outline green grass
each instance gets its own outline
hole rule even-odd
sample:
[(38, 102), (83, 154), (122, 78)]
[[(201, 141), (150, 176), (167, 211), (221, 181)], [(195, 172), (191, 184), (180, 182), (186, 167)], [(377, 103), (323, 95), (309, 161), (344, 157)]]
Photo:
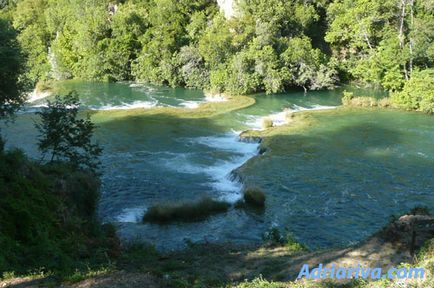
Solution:
[(186, 202), (171, 204), (164, 204), (153, 206), (147, 210), (143, 218), (143, 222), (163, 223), (178, 222), (191, 222), (203, 220), (209, 216), (220, 213), (226, 212), (229, 208), (230, 204), (226, 202), (214, 200), (208, 197), (206, 197), (196, 202)]

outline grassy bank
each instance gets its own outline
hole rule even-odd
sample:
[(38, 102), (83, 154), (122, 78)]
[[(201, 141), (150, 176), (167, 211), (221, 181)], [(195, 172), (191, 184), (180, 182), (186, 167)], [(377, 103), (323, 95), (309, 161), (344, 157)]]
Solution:
[(226, 96), (227, 101), (217, 102), (208, 102), (200, 104), (198, 108), (193, 109), (172, 107), (161, 107), (146, 109), (139, 108), (139, 109), (118, 110), (100, 111), (91, 111), (94, 120), (98, 122), (101, 121), (108, 117), (111, 119), (118, 117), (141, 116), (168, 115), (167, 116), (187, 119), (190, 118), (209, 118), (221, 114), (248, 107), (255, 104), (255, 99), (247, 96)]
[[(179, 288), (202, 287), (273, 288), (281, 287), (296, 288), (315, 288), (338, 287), (354, 288), (358, 287), (369, 288), (381, 288), (400, 287), (406, 288), (415, 287), (427, 288), (431, 287), (434, 263), (434, 242), (428, 238), (427, 230), (418, 226), (415, 233), (419, 236), (416, 242), (417, 254), (416, 261), (412, 260), (408, 244), (411, 242), (411, 229), (407, 229), (416, 221), (434, 221), (434, 217), (423, 215), (405, 215), (398, 218), (364, 241), (354, 246), (324, 250), (312, 251), (306, 250), (290, 237), (283, 241), (267, 241), (261, 245), (251, 245), (245, 246), (226, 244), (191, 244), (186, 250), (162, 253), (157, 252), (153, 247), (139, 242), (133, 242), (123, 247), (122, 253), (110, 269), (90, 269), (86, 272), (74, 273), (63, 280), (63, 287), (168, 287)], [(366, 267), (380, 267), (384, 269), (392, 267), (425, 267), (427, 277), (423, 280), (378, 281), (358, 280), (295, 280), (303, 263), (309, 263), (310, 267), (315, 267), (320, 263), (327, 265), (334, 263), (340, 267), (353, 267), (360, 264)], [(24, 283), (23, 287), (28, 287), (29, 284), (43, 286), (50, 280), (50, 276), (40, 274), (24, 278), (15, 278), (10, 274), (8, 280), (0, 281), (0, 286), (6, 283)], [(56, 282), (53, 287), (59, 286), (61, 282)]]

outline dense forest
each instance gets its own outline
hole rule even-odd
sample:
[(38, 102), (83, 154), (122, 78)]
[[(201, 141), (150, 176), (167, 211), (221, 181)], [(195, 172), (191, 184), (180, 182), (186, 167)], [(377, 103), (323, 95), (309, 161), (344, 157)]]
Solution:
[[(188, 127), (204, 123), (213, 128), (212, 124), (203, 114), (211, 114), (218, 109), (208, 105), (219, 105), (221, 112), (247, 105), (240, 95), (261, 92), (271, 94), (297, 89), (303, 98), (309, 90), (326, 90), (347, 83), (378, 88), (390, 92), (386, 102), (406, 109), (434, 113), (434, 0), (237, 0), (233, 16), (226, 15), (215, 0), (0, 0), (0, 121), (8, 120), (26, 101), (28, 91), (49, 89), (55, 81), (71, 79), (112, 82), (127, 81), (200, 89), (213, 94), (225, 93), (233, 102), (204, 104), (204, 109), (191, 110), (174, 108), (164, 115), (142, 115), (143, 122), (124, 122), (123, 126), (106, 126), (116, 132), (130, 125), (139, 126), (153, 118), (167, 123), (151, 131), (159, 136), (156, 130), (169, 131), (160, 138), (191, 139), (190, 134), (167, 125), (177, 121)], [(217, 256), (233, 262), (233, 250), (227, 256), (218, 248), (207, 250), (186, 241), (189, 250), (170, 258), (141, 243), (122, 246), (113, 225), (101, 223), (98, 213), (101, 185), (100, 156), (103, 150), (91, 140), (96, 125), (83, 116), (78, 94), (72, 92), (62, 99), (59, 95), (37, 114), (38, 149), (46, 158), (37, 161), (18, 149), (9, 149), (0, 134), (0, 281), (13, 271), (19, 275), (53, 272), (68, 277), (72, 274), (80, 278), (91, 277), (94, 269), (143, 271), (180, 287), (213, 287), (233, 280), (219, 274), (222, 269), (195, 261), (213, 250), (209, 261), (218, 267)], [(293, 148), (309, 143), (309, 147), (335, 147), (333, 143), (325, 146), (325, 132), (318, 137), (290, 138), (290, 127), (260, 134), (271, 147), (267, 152), (275, 160), (294, 153)], [(374, 132), (381, 136), (370, 151), (385, 151), (390, 158), (389, 144), (398, 141), (389, 130), (375, 128), (371, 122), (363, 133), (363, 141), (353, 137), (363, 126), (339, 130), (339, 135), (348, 134), (351, 152), (355, 151), (355, 142), (363, 142)], [(156, 206), (143, 216), (145, 222), (155, 222), (164, 209), (180, 219), (179, 213), (206, 204), (218, 212), (228, 210), (229, 204), (216, 203), (206, 199), (196, 203), (168, 206)], [(244, 192), (244, 201), (235, 203), (234, 208), (262, 214), (265, 208), (265, 192), (248, 187)], [(271, 230), (264, 239), (273, 245), (288, 245), (298, 253), (307, 249), (290, 237), (286, 238), (277, 230)], [(264, 261), (253, 273), (255, 277), (274, 269), (273, 263)], [(343, 104), (352, 102), (354, 94), (344, 91)], [(430, 170), (431, 161), (417, 158), (417, 163)], [(265, 117), (264, 128), (273, 128), (273, 120)], [(411, 162), (396, 162), (413, 169), (419, 167)], [(301, 119), (310, 126), (315, 119), (311, 116)], [(427, 180), (421, 175), (417, 181), (429, 188)], [(190, 261), (200, 263), (197, 271), (189, 267)], [(426, 257), (434, 260), (432, 243)], [(202, 278), (213, 284), (200, 286)], [(209, 154), (223, 154), (211, 147)], [(243, 287), (287, 287), (283, 286), (261, 286), (238, 286)], [(415, 155), (427, 156), (415, 148)], [(217, 270), (218, 274), (209, 276), (211, 269)], [(268, 149), (258, 146), (260, 154)], [(410, 123), (419, 129), (413, 117)], [(247, 207), (250, 201), (259, 207)], [(420, 134), (429, 134), (429, 130), (421, 130)], [(343, 111), (355, 116), (354, 110)], [(130, 142), (141, 142), (145, 137)], [(263, 251), (258, 261), (265, 257)]]
[[(23, 0), (17, 1), (9, 0), (4, 3), (0, 15), (2, 19), (7, 19), (17, 33), (18, 44), (22, 47), (27, 66), (26, 79), (33, 83), (40, 81), (67, 79), (118, 81), (128, 80), (204, 89), (216, 93), (246, 94), (262, 91), (273, 93), (284, 91), (292, 87), (303, 87), (306, 91), (332, 88), (337, 84), (351, 81), (372, 86), (381, 87), (390, 91), (400, 91), (416, 71), (430, 69), (434, 64), (434, 3), (429, 0), (336, 0), (332, 1), (324, 0), (247, 0), (237, 1), (237, 16), (226, 19), (214, 0), (148, 0), (144, 1), (132, 0), (117, 1), (101, 0)], [(424, 73), (432, 76), (432, 70)]]

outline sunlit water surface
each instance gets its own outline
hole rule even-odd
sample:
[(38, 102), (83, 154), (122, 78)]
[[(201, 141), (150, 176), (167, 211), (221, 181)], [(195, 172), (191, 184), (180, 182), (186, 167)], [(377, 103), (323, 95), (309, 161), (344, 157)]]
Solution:
[[(164, 225), (142, 224), (140, 220), (146, 208), (159, 203), (194, 200), (206, 195), (234, 202), (241, 197), (242, 184), (230, 180), (230, 172), (258, 154), (258, 144), (239, 142), (237, 136), (244, 129), (260, 129), (262, 117), (270, 115), (276, 124), (284, 124), (283, 110), (288, 109), (294, 110), (331, 108), (340, 104), (341, 89), (329, 92), (296, 92), (274, 95), (255, 95), (257, 102), (253, 106), (211, 118), (183, 119), (161, 115), (133, 115), (120, 118), (111, 117), (110, 113), (97, 113), (101, 110), (161, 107), (184, 107), (193, 109), (207, 100), (201, 91), (123, 83), (114, 84), (71, 81), (58, 84), (57, 89), (63, 93), (72, 90), (77, 91), (85, 108), (95, 110), (93, 118), (97, 125), (96, 139), (104, 147), (102, 189), (99, 212), (104, 221), (118, 223), (120, 236), (127, 239), (140, 239), (152, 242), (161, 249), (176, 249), (184, 246), (187, 240), (195, 242), (224, 242), (249, 243), (260, 242), (265, 231), (275, 226), (288, 230), (299, 240), (312, 247), (328, 247), (353, 243), (370, 235), (386, 223), (391, 215), (401, 213), (421, 204), (434, 209), (434, 144), (434, 117), (421, 114), (386, 110), (332, 113), (318, 116), (318, 123), (301, 133), (290, 136), (282, 136), (282, 142), (290, 146), (286, 152), (272, 156), (268, 153), (260, 156), (243, 169), (243, 177), (248, 184), (260, 187), (268, 194), (265, 212), (234, 209), (201, 222)], [(22, 147), (30, 156), (39, 157), (35, 143), (37, 133), (32, 125), (36, 116), (31, 112), (44, 104), (46, 100), (37, 100), (19, 114), (14, 124), (2, 129), (8, 140), (8, 146)], [(382, 96), (381, 92), (355, 89), (356, 94)]]

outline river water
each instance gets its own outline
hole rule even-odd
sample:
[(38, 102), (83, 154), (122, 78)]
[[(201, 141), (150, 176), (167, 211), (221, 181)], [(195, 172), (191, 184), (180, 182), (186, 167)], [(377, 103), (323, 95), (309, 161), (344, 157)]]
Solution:
[[(92, 120), (97, 124), (96, 139), (104, 148), (102, 186), (99, 214), (104, 221), (117, 223), (122, 238), (147, 240), (161, 249), (175, 249), (183, 247), (187, 241), (251, 243), (260, 242), (265, 231), (276, 226), (293, 234), (295, 238), (313, 248), (346, 245), (362, 240), (386, 224), (391, 215), (407, 211), (416, 205), (424, 205), (434, 209), (434, 117), (417, 113), (386, 110), (358, 110), (315, 115), (318, 123), (292, 136), (282, 135), (279, 143), (287, 146), (284, 153), (266, 153), (258, 157), (258, 143), (238, 142), (238, 134), (245, 129), (260, 129), (262, 116), (270, 116), (277, 125), (284, 124), (283, 110), (330, 109), (339, 105), (342, 89), (325, 92), (294, 92), (272, 95), (254, 95), (256, 105), (210, 118), (181, 118), (174, 116), (127, 113), (122, 117), (112, 117), (108, 110), (161, 107), (180, 107), (194, 109), (207, 100), (201, 91), (126, 83), (101, 83), (70, 81), (59, 83), (56, 89), (63, 93), (73, 89), (79, 93), (84, 108), (93, 110)], [(262, 188), (267, 196), (265, 212), (234, 209), (201, 222), (164, 225), (142, 224), (140, 219), (147, 208), (158, 203), (195, 200), (205, 195), (234, 202), (241, 197), (242, 184), (231, 180), (230, 173), (253, 157), (257, 157), (242, 169), (243, 177), (248, 184)], [(39, 157), (36, 147), (36, 132), (33, 126), (36, 117), (33, 112), (45, 104), (43, 99), (28, 104), (26, 109), (19, 113), (15, 123), (2, 129), (9, 147), (20, 147), (33, 157)], [(383, 92), (345, 87), (359, 95), (382, 96)]]

